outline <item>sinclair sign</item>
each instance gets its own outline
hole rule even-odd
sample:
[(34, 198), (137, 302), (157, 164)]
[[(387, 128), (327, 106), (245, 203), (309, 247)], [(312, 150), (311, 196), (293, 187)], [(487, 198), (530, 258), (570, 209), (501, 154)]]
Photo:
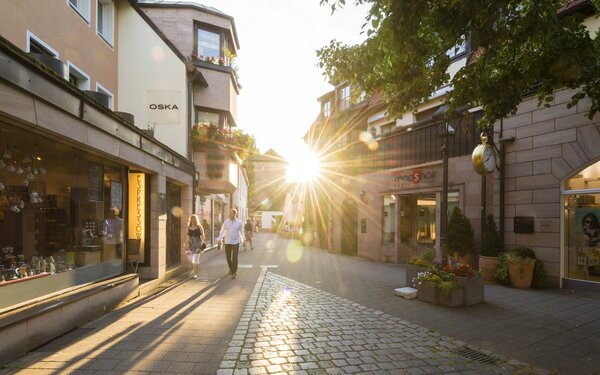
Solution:
[(418, 168), (399, 171), (392, 174), (393, 180), (393, 186), (395, 189), (406, 188), (417, 188), (425, 186), (431, 186), (440, 185), (442, 182), (442, 172), (441, 168), (433, 168)]

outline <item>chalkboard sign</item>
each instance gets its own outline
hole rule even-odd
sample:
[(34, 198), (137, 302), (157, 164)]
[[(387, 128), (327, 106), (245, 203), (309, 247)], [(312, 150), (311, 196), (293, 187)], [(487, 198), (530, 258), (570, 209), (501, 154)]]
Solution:
[(122, 210), (122, 183), (118, 182), (111, 181), (111, 207), (115, 207), (119, 209), (120, 210)]
[(88, 190), (88, 200), (91, 202), (103, 202), (103, 165), (93, 162), (89, 162), (88, 167), (88, 177), (89, 181)]

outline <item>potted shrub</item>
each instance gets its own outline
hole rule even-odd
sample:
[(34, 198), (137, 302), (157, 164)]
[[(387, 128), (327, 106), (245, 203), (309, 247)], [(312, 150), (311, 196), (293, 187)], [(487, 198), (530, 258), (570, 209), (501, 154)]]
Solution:
[(492, 214), (487, 214), (482, 234), (481, 247), (479, 257), (479, 268), (485, 281), (493, 283), (495, 280), (493, 272), (497, 265), (499, 256), (502, 251), (498, 231), (494, 217)]
[(448, 232), (448, 252), (454, 254), (456, 258), (461, 258), (459, 263), (471, 263), (468, 261), (468, 257), (473, 251), (474, 247), (473, 234), (473, 230), (471, 225), (469, 219), (464, 216), (459, 208), (455, 206), (448, 221), (447, 234)]
[(425, 252), (420, 257), (415, 255), (410, 257), (405, 269), (406, 278), (405, 281), (405, 285), (409, 286), (416, 287), (415, 280), (419, 272), (423, 272), (427, 271), (428, 267), (432, 265), (434, 259), (434, 255), (433, 251), (429, 250)]

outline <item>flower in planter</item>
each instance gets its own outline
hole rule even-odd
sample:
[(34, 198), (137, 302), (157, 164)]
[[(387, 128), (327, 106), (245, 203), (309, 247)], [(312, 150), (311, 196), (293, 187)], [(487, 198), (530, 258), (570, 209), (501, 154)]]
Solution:
[(453, 273), (455, 276), (460, 277), (474, 277), (479, 276), (482, 274), (478, 270), (468, 265), (464, 264), (457, 264), (455, 265), (449, 265), (446, 267), (447, 271)]
[(423, 285), (435, 286), (441, 294), (446, 295), (457, 289), (461, 288), (461, 285), (456, 278), (455, 274), (451, 271), (439, 264), (433, 264), (424, 272), (419, 272), (413, 281), (416, 286)]
[(429, 270), (424, 272), (419, 272), (415, 278), (413, 279), (413, 283), (418, 286), (419, 285), (435, 285), (441, 282), (442, 278), (437, 274)]
[(432, 251), (427, 251), (421, 256), (414, 255), (409, 258), (408, 264), (411, 264), (419, 266), (427, 267), (433, 264), (434, 259), (434, 255)]

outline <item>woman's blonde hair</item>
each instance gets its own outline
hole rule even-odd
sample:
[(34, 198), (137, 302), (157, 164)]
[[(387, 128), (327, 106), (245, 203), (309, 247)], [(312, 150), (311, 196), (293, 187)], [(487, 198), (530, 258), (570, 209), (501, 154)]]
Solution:
[(193, 219), (195, 220), (195, 224), (196, 226), (200, 226), (200, 222), (199, 218), (196, 214), (192, 214), (189, 219), (187, 225), (188, 227), (192, 225), (192, 221)]

